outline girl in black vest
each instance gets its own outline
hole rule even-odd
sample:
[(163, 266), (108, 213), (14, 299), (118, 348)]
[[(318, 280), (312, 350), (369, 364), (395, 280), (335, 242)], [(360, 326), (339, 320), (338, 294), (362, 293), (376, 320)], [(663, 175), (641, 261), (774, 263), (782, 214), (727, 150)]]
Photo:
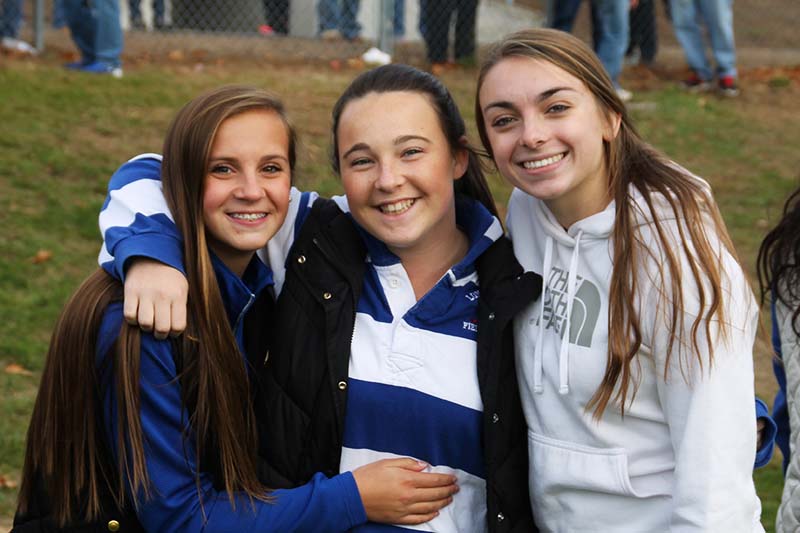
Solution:
[[(318, 199), (315, 194), (293, 192), (288, 221), (264, 251), (273, 267), (280, 295), (274, 320), (260, 323), (277, 331), (261, 373), (264, 383), (263, 404), (271, 410), (261, 421), (265, 456), (276, 475), (298, 484), (318, 470), (330, 476), (381, 457), (412, 456), (430, 463), (434, 471), (455, 473), (461, 491), (425, 530), (533, 531), (526, 482), (527, 443), (514, 370), (511, 317), (539, 294), (540, 278), (521, 272), (502, 229), (476, 154), (465, 140), (465, 124), (449, 92), (435, 77), (405, 65), (387, 65), (362, 74), (347, 89), (334, 107), (334, 170), (340, 174), (348, 198)], [(129, 318), (153, 325), (163, 334), (183, 327), (179, 271), (139, 260), (128, 272)], [(162, 217), (144, 216), (139, 194), (158, 195), (152, 170), (129, 163), (120, 170), (142, 183), (136, 194), (123, 191), (113, 196), (101, 219), (125, 212), (156, 232), (175, 234)], [(149, 238), (134, 228), (123, 239), (106, 230), (106, 245), (119, 267), (128, 257), (146, 255), (180, 268), (165, 249), (140, 244)], [(158, 292), (178, 289), (177, 303), (164, 306)]]

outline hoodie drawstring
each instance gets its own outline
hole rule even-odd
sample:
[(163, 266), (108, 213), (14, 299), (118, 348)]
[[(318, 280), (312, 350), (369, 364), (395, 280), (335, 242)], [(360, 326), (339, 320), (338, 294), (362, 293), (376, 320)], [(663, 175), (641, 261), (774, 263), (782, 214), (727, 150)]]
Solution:
[[(561, 343), (559, 354), (559, 394), (567, 394), (569, 390), (569, 352), (571, 321), (571, 317), (577, 286), (577, 271), (580, 252), (580, 243), (583, 232), (578, 232), (575, 238), (575, 243), (570, 261), (566, 291), (567, 303), (566, 315), (563, 325)], [(544, 283), (539, 314), (538, 338), (535, 346), (534, 357), (534, 382), (533, 387), (534, 393), (543, 393), (543, 347), (544, 333), (547, 328), (544, 318), (545, 314), (545, 303), (548, 283), (552, 266), (553, 238), (548, 235), (546, 239), (542, 272)]]
[(534, 393), (543, 393), (542, 379), (543, 369), (543, 333), (546, 327), (544, 320), (545, 303), (547, 290), (547, 285), (550, 275), (550, 271), (552, 264), (553, 238), (548, 235), (545, 244), (545, 251), (542, 272), (544, 286), (542, 292), (539, 319), (539, 337), (536, 343), (534, 354)]
[(569, 391), (569, 351), (572, 309), (575, 296), (577, 281), (577, 270), (579, 257), (580, 241), (583, 233), (579, 231), (575, 238), (575, 242), (569, 268), (567, 287), (567, 306), (559, 357), (559, 394), (567, 394)]

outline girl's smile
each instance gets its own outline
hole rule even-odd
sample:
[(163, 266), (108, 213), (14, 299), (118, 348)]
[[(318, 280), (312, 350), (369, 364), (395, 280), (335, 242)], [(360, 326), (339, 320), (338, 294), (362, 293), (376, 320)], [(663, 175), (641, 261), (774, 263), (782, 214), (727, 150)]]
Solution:
[(338, 149), (342, 181), (352, 216), (369, 233), (386, 244), (391, 251), (402, 258), (408, 254), (434, 254), (447, 253), (450, 245), (465, 240), (455, 224), (454, 181), (463, 175), (466, 169), (466, 154), (462, 151), (453, 153), (443, 132), (436, 111), (425, 96), (417, 92), (394, 91), (382, 93), (369, 93), (348, 103), (342, 113), (338, 128)]
[(602, 210), (610, 199), (608, 191), (609, 180), (604, 143), (614, 138), (619, 126), (619, 117), (607, 117), (585, 84), (564, 70), (546, 61), (522, 57), (508, 57), (489, 69), (479, 93), (481, 111), (497, 168), (512, 185), (545, 202), (564, 228), (570, 226), (573, 222)]

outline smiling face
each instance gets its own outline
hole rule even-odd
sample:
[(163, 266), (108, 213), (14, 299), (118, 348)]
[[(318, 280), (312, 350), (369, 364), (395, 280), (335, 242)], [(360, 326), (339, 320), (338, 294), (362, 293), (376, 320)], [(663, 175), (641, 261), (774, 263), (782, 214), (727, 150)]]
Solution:
[(386, 244), (388, 248), (402, 259), (405, 254), (429, 253), (437, 255), (461, 240), (456, 226), (453, 181), (465, 174), (468, 154), (461, 148), (454, 154), (443, 132), (436, 112), (427, 97), (419, 92), (398, 92), (369, 93), (348, 103), (341, 114), (337, 135), (340, 173), (352, 216), (368, 232)]
[(291, 172), (288, 153), (289, 139), (285, 123), (274, 111), (252, 110), (228, 118), (219, 126), (211, 148), (204, 185), (203, 214), (208, 244), (212, 251), (234, 272), (242, 275), (254, 252), (265, 245), (281, 226), (286, 216), (288, 208)]
[(512, 185), (545, 202), (561, 224), (566, 228), (576, 221), (603, 210), (610, 200), (608, 174), (603, 141), (612, 141), (619, 129), (619, 116), (606, 117), (593, 94), (582, 81), (549, 62), (525, 57), (510, 57), (502, 60), (489, 70), (479, 91), (479, 100), (487, 135), (498, 170)]

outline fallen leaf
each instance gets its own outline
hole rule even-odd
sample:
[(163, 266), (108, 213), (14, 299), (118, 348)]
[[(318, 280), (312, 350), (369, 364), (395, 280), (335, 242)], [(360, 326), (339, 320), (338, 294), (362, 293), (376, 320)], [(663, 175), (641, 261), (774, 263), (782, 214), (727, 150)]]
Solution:
[(51, 259), (53, 255), (52, 251), (42, 249), (37, 251), (35, 255), (32, 260), (33, 264), (39, 264), (47, 261)]
[(184, 58), (184, 54), (182, 50), (173, 50), (168, 53), (168, 59), (172, 61), (182, 61)]
[(20, 375), (24, 375), (28, 376), (33, 375), (31, 371), (26, 369), (20, 365), (15, 363), (11, 363), (6, 366), (5, 371), (8, 374)]
[(347, 64), (348, 68), (355, 69), (361, 69), (365, 67), (365, 64), (363, 60), (359, 58), (351, 58), (347, 59)]
[(11, 489), (13, 489), (17, 488), (18, 484), (16, 481), (2, 475), (0, 475), (0, 488)]

